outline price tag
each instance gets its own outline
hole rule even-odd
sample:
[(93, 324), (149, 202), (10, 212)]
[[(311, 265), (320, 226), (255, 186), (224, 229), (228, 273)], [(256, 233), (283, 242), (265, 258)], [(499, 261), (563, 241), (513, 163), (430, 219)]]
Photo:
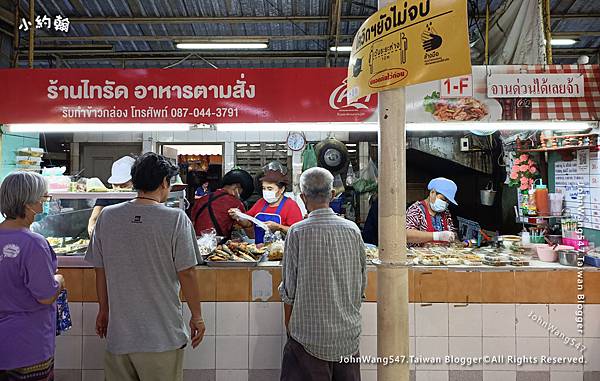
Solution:
[(441, 97), (444, 98), (469, 97), (473, 97), (473, 88), (472, 75), (456, 77), (441, 80)]

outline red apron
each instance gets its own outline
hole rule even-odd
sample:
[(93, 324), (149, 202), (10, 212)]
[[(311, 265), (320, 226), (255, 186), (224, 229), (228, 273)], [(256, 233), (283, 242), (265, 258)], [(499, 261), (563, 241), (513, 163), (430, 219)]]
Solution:
[[(420, 202), (424, 209), (424, 212), (427, 224), (427, 232), (436, 232), (432, 222), (432, 217), (429, 212), (426, 203), (426, 201), (422, 200)], [(445, 219), (443, 215), (441, 215), (442, 224), (443, 228), (444, 231), (448, 230), (448, 227), (446, 217)], [(432, 243), (439, 244), (448, 244), (448, 242), (442, 241), (432, 241)]]

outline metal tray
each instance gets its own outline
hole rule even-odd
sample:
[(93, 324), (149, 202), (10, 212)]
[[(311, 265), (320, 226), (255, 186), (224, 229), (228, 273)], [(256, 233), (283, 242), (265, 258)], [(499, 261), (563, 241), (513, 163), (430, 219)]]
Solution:
[(210, 267), (236, 267), (234, 268), (241, 267), (255, 267), (259, 264), (258, 263), (257, 261), (248, 261), (244, 262), (236, 261), (213, 261), (205, 260), (205, 263)]

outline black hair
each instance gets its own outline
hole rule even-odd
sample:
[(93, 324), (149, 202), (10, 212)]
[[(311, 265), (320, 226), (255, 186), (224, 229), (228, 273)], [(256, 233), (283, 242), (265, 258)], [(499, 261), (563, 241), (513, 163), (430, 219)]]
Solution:
[(287, 186), (288, 185), (284, 182), (279, 182), (276, 184), (281, 190), (281, 188), (285, 190)]
[(173, 177), (177, 176), (179, 169), (176, 165), (174, 165), (165, 157), (152, 152), (148, 152), (137, 158), (131, 170), (132, 181), (135, 189), (146, 192), (151, 192), (157, 190), (166, 177), (168, 183)]

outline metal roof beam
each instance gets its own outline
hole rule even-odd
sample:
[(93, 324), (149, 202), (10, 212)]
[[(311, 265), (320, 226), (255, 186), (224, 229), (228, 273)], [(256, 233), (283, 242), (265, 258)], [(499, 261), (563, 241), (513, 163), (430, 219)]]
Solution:
[[(40, 36), (36, 37), (36, 41), (45, 42), (104, 41), (177, 41), (181, 40), (190, 41), (204, 41), (208, 40), (218, 42), (222, 40), (226, 41), (237, 40), (241, 41), (250, 40), (293, 41), (314, 40), (326, 40), (330, 37), (326, 35), (272, 35), (250, 36), (201, 36), (197, 35), (193, 36), (158, 36), (154, 35), (134, 36), (123, 36), (105, 35), (103, 36)], [(354, 35), (340, 35), (340, 40), (352, 40)]]
[[(251, 16), (247, 17), (239, 16), (232, 16), (230, 17), (69, 17), (70, 23), (89, 24), (179, 24), (202, 23), (281, 23), (285, 22), (306, 23), (325, 23), (329, 21), (329, 16)], [(342, 21), (363, 21), (369, 16), (342, 16)]]

